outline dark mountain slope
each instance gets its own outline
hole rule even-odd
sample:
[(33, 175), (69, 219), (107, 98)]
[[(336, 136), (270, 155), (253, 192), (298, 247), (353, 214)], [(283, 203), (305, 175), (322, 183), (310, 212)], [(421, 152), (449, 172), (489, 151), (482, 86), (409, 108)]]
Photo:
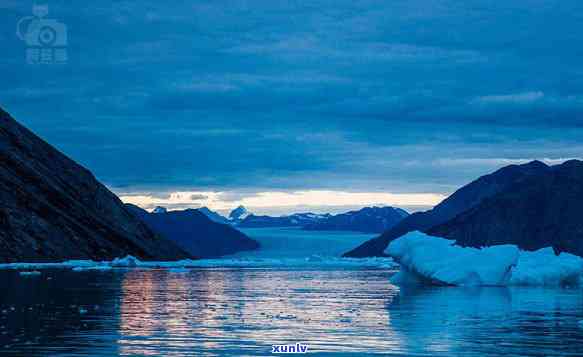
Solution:
[(383, 252), (391, 241), (409, 232), (417, 230), (426, 231), (430, 228), (450, 220), (459, 214), (477, 205), (487, 198), (491, 197), (512, 185), (533, 176), (541, 175), (550, 170), (549, 166), (539, 161), (534, 161), (526, 164), (506, 166), (491, 174), (483, 176), (458, 190), (431, 210), (412, 214), (392, 228), (381, 235), (366, 242), (343, 255), (347, 257), (359, 257), (384, 256)]
[(130, 213), (116, 196), (96, 180), (90, 172), (67, 157), (15, 121), (7, 112), (0, 110), (0, 261), (5, 262), (25, 261), (29, 262), (58, 261), (69, 259), (85, 259), (104, 260), (131, 254), (141, 259), (168, 260), (183, 258), (189, 256), (172, 243), (156, 235)]
[(150, 213), (136, 206), (128, 204), (126, 206), (138, 217), (144, 221), (151, 229), (172, 241), (189, 253), (200, 258), (212, 258), (247, 250), (251, 250), (259, 248), (259, 243), (248, 237), (244, 234), (231, 226), (214, 222), (204, 214), (197, 210), (193, 209), (189, 209), (181, 211), (172, 211), (165, 213)]
[(202, 213), (206, 216), (211, 220), (217, 223), (226, 224), (230, 225), (231, 223), (227, 218), (214, 211), (211, 210), (207, 207), (202, 207), (197, 209), (198, 211)]
[(502, 192), (485, 200), (478, 205), (447, 222), (430, 229), (429, 234), (455, 240), (458, 245), (477, 247), (504, 244), (514, 244), (525, 250), (535, 250), (546, 247), (553, 247), (558, 252), (569, 252), (583, 257), (583, 162), (573, 160), (551, 168), (543, 173), (514, 184)]

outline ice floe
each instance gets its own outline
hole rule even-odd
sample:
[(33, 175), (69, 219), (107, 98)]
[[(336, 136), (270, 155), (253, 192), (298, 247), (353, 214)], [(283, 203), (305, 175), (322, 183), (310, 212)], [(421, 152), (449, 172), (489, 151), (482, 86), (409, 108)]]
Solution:
[(456, 246), (453, 241), (441, 238), (429, 236), (420, 232), (412, 232), (391, 242), (386, 251), (401, 267), (401, 271), (390, 280), (395, 284), (401, 285), (422, 283), (438, 285), (479, 286), (534, 285), (578, 285), (583, 265), (583, 259), (573, 255), (564, 253), (557, 256), (550, 247), (533, 252), (520, 251), (515, 245), (501, 245), (479, 249)]
[(90, 266), (76, 266), (72, 268), (72, 270), (77, 272), (86, 271), (107, 271), (112, 270), (113, 267), (109, 265), (97, 264), (98, 265)]
[(123, 258), (117, 258), (111, 261), (72, 260), (59, 263), (16, 263), (0, 264), (0, 270), (28, 270), (51, 269), (70, 269), (76, 272), (110, 270), (116, 268), (171, 269), (202, 268), (243, 268), (296, 267), (300, 268), (319, 267), (337, 268), (348, 267), (358, 267), (388, 269), (392, 269), (397, 267), (391, 258), (374, 258), (362, 259), (331, 257), (324, 257), (315, 255), (303, 258), (246, 258), (242, 257), (232, 258), (227, 257), (214, 259), (168, 261), (164, 262), (156, 261), (142, 261), (132, 256), (127, 256)]

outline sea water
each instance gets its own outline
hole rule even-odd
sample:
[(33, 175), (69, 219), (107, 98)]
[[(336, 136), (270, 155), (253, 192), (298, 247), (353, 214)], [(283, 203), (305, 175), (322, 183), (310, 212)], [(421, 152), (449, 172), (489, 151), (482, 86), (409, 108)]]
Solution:
[(217, 260), (204, 262), (198, 267), (162, 269), (155, 268), (71, 269), (39, 269), (40, 274), (22, 275), (16, 270), (0, 270), (0, 355), (13, 356), (223, 356), (269, 356), (274, 345), (307, 345), (309, 355), (332, 353), (349, 356), (372, 354), (407, 356), (474, 356), (497, 355), (533, 356), (578, 356), (583, 349), (583, 292), (578, 288), (458, 288), (454, 287), (400, 288), (388, 283), (399, 268), (387, 261), (372, 259), (358, 262), (338, 258), (339, 253), (367, 239), (370, 234), (306, 232), (291, 229), (267, 229), (246, 231), (262, 243), (264, 251), (242, 253), (224, 259), (224, 266)]

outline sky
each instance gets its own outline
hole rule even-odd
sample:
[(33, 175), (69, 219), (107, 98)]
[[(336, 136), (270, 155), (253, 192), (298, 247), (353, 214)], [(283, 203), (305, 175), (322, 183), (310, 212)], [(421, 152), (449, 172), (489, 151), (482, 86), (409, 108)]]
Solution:
[(369, 205), (394, 205), (411, 210), (430, 208), (462, 185), (503, 166), (539, 158), (553, 165), (566, 159), (583, 157), (583, 2), (570, 0), (478, 1), (413, 0), (401, 1), (344, 0), (262, 1), (98, 1), (94, 2), (46, 1), (48, 13), (42, 20), (61, 41), (66, 27), (65, 58), (62, 63), (30, 64), (27, 55), (40, 35), (28, 17), (20, 26), (24, 41), (15, 34), (19, 20), (32, 15), (33, 1), (0, 0), (1, 74), (0, 105), (37, 134), (85, 166), (122, 199), (149, 208), (159, 204), (176, 209), (206, 205), (223, 212), (242, 203), (257, 213), (284, 214), (300, 210), (337, 212)]

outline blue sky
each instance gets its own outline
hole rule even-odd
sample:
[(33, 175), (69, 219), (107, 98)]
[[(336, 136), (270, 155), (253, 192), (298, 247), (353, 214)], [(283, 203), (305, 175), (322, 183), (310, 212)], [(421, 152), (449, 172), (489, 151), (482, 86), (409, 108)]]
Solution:
[[(373, 203), (373, 196), (337, 196), (333, 193), (400, 194), (393, 201), (381, 195), (378, 202), (411, 206), (427, 206), (480, 175), (507, 164), (538, 158), (554, 163), (564, 159), (582, 157), (583, 119), (583, 4), (579, 1), (342, 1), (187, 1), (93, 2), (47, 1), (50, 17), (68, 26), (67, 63), (63, 65), (30, 65), (25, 63), (25, 44), (14, 35), (17, 20), (31, 14), (32, 1), (1, 0), (0, 5), (0, 39), (2, 43), (0, 105), (48, 141), (92, 170), (105, 184), (124, 197), (140, 195), (145, 206), (164, 203), (179, 207), (206, 204), (222, 209), (251, 200), (258, 210), (283, 212), (320, 206), (349, 207)], [(281, 202), (305, 198), (306, 206)], [(172, 200), (168, 194), (174, 192), (184, 199)]]

